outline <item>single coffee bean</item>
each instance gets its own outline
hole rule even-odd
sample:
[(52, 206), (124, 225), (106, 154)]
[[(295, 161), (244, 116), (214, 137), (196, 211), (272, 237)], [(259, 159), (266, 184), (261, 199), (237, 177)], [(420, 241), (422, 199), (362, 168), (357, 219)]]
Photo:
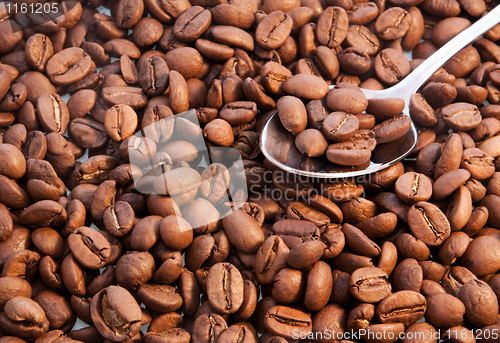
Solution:
[(9, 334), (13, 336), (28, 340), (32, 340), (37, 338), (45, 333), (49, 330), (49, 323), (41, 306), (33, 300), (29, 298), (21, 296), (16, 296), (7, 301), (3, 311), (0, 316), (0, 326)]
[(211, 306), (222, 313), (234, 313), (239, 309), (243, 302), (243, 293), (244, 283), (240, 273), (236, 267), (229, 263), (218, 263), (213, 266), (210, 269), (207, 280), (207, 293)]
[(109, 286), (98, 293), (93, 297), (90, 308), (92, 320), (99, 333), (104, 337), (111, 340), (125, 340), (134, 336), (139, 332), (141, 324), (141, 311), (139, 306), (131, 294), (124, 288), (117, 286)]
[(393, 49), (388, 48), (381, 51), (377, 56), (375, 60), (375, 72), (381, 81), (389, 85), (393, 85), (399, 82), (409, 74), (411, 70), (410, 65), (407, 59), (400, 51)]
[(421, 319), (422, 319), (426, 310), (426, 300), (424, 296), (414, 291), (406, 290), (395, 292), (388, 296), (377, 305), (376, 310), (376, 318), (382, 323), (402, 323), (406, 326), (408, 326)]
[(410, 114), (413, 120), (414, 120), (419, 124), (426, 127), (431, 127), (436, 125), (438, 121), (435, 115), (435, 113), (431, 106), (427, 103), (426, 99), (420, 93), (416, 93), (411, 96), (409, 111), (410, 109)]
[(399, 177), (395, 185), (395, 189), (396, 193), (401, 200), (410, 205), (420, 201), (426, 201), (430, 199), (432, 195), (432, 185), (431, 181), (428, 177), (423, 174), (412, 172), (408, 172)]
[(215, 313), (207, 313), (201, 315), (197, 317), (193, 325), (192, 340), (196, 340), (198, 342), (216, 342), (224, 331), (228, 328), (226, 321), (219, 315)]
[(387, 274), (381, 269), (374, 267), (367, 267), (365, 268), (361, 268), (355, 271), (351, 276), (349, 289), (353, 297), (363, 302), (370, 303), (375, 303), (380, 301), (390, 294), (391, 290), (391, 284), (389, 283)]
[(258, 45), (265, 49), (272, 50), (281, 46), (292, 31), (293, 21), (290, 16), (280, 11), (274, 11), (267, 16), (257, 25), (255, 33), (255, 40)]
[[(491, 288), (486, 282), (479, 280), (472, 280), (464, 284), (459, 294), (459, 298), (465, 306), (465, 318), (469, 323), (475, 327), (482, 327), (494, 324), (498, 311), (498, 302), (495, 294)], [(481, 305), (477, 307), (475, 304)]]
[(375, 22), (375, 31), (379, 37), (385, 40), (395, 40), (401, 38), (405, 35), (409, 28), (411, 19), (409, 13), (401, 7), (393, 7), (382, 12)]
[(283, 87), (284, 92), (297, 97), (312, 100), (318, 100), (324, 98), (329, 91), (328, 85), (321, 77), (313, 75), (303, 74), (298, 74), (292, 76), (284, 82)]
[(105, 126), (93, 120), (85, 118), (77, 118), (72, 120), (69, 126), (68, 132), (77, 145), (83, 148), (88, 149), (98, 149), (102, 148), (107, 144), (109, 139), (106, 133)]
[(320, 130), (312, 129), (307, 129), (302, 131), (297, 135), (295, 140), (295, 144), (297, 148), (300, 152), (308, 157), (318, 157), (324, 154), (328, 144)]
[(300, 334), (307, 336), (312, 330), (312, 321), (310, 317), (303, 312), (289, 307), (281, 306), (275, 306), (268, 310), (265, 316), (264, 322), (266, 329), (270, 331), (273, 334), (281, 336), (288, 339), (292, 339), (294, 329), (298, 330)]
[(68, 237), (68, 243), (72, 252), (77, 260), (85, 267), (91, 269), (97, 269), (103, 267), (107, 262), (108, 258), (110, 255), (110, 248), (109, 243), (99, 232), (87, 227), (80, 227)]
[(200, 6), (192, 6), (181, 14), (177, 19), (174, 25), (174, 34), (176, 38), (182, 41), (190, 42), (194, 41), (200, 37), (209, 28), (212, 18), (210, 11)]
[(403, 113), (401, 113), (395, 117), (384, 121), (374, 126), (373, 129), (378, 144), (387, 143), (392, 142), (404, 136), (409, 130), (411, 126), (411, 121), (410, 117)]
[(138, 80), (141, 86), (146, 94), (152, 96), (163, 94), (167, 88), (168, 84), (168, 75), (169, 69), (164, 59), (159, 56), (153, 56), (141, 67), (139, 71)]
[(86, 76), (87, 76), (91, 69), (91, 63), (92, 61), (89, 55), (81, 48), (74, 47), (65, 49), (52, 56), (47, 62), (46, 71), (49, 78), (54, 84), (66, 86), (81, 80)]
[(38, 98), (36, 106), (38, 119), (45, 132), (51, 132), (64, 133), (68, 127), (69, 121), (69, 111), (67, 106), (63, 99), (57, 94), (43, 94)]
[(118, 104), (110, 108), (106, 113), (104, 124), (105, 129), (107, 133), (114, 141), (119, 142), (129, 137), (134, 133), (138, 123), (137, 115), (133, 108), (127, 105)]
[(319, 43), (330, 48), (334, 48), (340, 45), (344, 40), (347, 34), (349, 22), (347, 12), (342, 7), (332, 6), (325, 9), (318, 19), (316, 27), (316, 37)]
[(326, 103), (329, 109), (333, 111), (341, 111), (350, 114), (357, 114), (361, 113), (366, 110), (368, 106), (368, 102), (366, 98), (360, 89), (356, 87), (338, 87), (338, 86), (330, 91), (327, 96)]
[(358, 130), (359, 126), (359, 121), (355, 116), (347, 114), (343, 112), (333, 112), (327, 116), (323, 122), (323, 132), (326, 138), (332, 141), (336, 142), (340, 142), (345, 141), (353, 137)]
[(426, 244), (430, 246), (438, 246), (450, 236), (451, 231), (449, 221), (440, 209), (436, 205), (426, 202), (418, 202), (412, 206), (408, 212), (408, 224), (412, 233)]
[(307, 121), (307, 112), (305, 106), (299, 98), (292, 96), (284, 96), (279, 99), (277, 103), (278, 115), (280, 116), (280, 120), (284, 127), (288, 130), (294, 135), (296, 135), (306, 129)]
[(456, 104), (449, 105), (443, 108), (441, 112), (444, 121), (447, 126), (455, 131), (467, 131), (472, 129), (479, 125), (481, 121), (481, 115), (478, 108), (474, 105), (465, 103), (454, 103)]

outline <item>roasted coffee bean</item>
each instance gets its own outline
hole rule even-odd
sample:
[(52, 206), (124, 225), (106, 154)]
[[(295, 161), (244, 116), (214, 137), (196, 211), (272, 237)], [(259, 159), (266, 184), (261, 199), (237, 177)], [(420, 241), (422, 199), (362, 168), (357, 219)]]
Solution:
[(37, 338), (48, 331), (49, 327), (49, 323), (41, 306), (29, 298), (21, 296), (17, 296), (10, 299), (5, 305), (4, 310), (0, 316), (0, 324), (3, 330), (13, 336), (29, 340), (32, 340)]
[(450, 225), (448, 220), (438, 207), (433, 204), (426, 202), (418, 202), (412, 206), (408, 212), (408, 224), (412, 233), (426, 244), (430, 246), (436, 246), (442, 244), (450, 235)]
[(139, 306), (136, 301), (126, 289), (118, 286), (109, 286), (98, 293), (93, 297), (90, 308), (92, 320), (95, 326), (101, 335), (111, 340), (124, 340), (132, 337), (139, 332), (141, 324), (141, 311)]
[(408, 12), (402, 8), (398, 7), (393, 7), (381, 13), (381, 14), (377, 19), (375, 23), (375, 30), (379, 37), (385, 40), (393, 40), (401, 38), (406, 34), (410, 25), (410, 16)]
[(58, 85), (64, 85), (66, 86), (81, 80), (91, 71), (91, 63), (92, 61), (89, 55), (81, 48), (74, 47), (65, 49), (51, 57), (47, 62), (46, 67), (46, 71), (51, 81)]
[[(459, 293), (459, 298), (465, 306), (465, 319), (471, 323), (475, 327), (482, 327), (494, 324), (496, 316), (498, 312), (498, 301), (496, 301), (496, 295), (488, 284), (480, 280), (472, 280), (464, 284)], [(477, 303), (482, 306), (478, 307), (471, 305)]]
[(389, 283), (387, 274), (381, 269), (374, 267), (358, 268), (351, 276), (349, 289), (353, 297), (363, 302), (372, 303), (378, 302), (390, 294), (391, 290), (391, 284)]
[(349, 21), (347, 13), (342, 7), (332, 6), (324, 10), (318, 19), (316, 27), (316, 38), (321, 45), (325, 45), (330, 48), (334, 48), (340, 45), (344, 40), (347, 34), (347, 32)]
[(256, 28), (255, 35), (256, 43), (263, 48), (270, 50), (275, 49), (281, 46), (292, 31), (293, 21), (291, 17), (280, 11), (274, 11), (267, 16), (260, 22)]
[(406, 326), (409, 326), (423, 317), (426, 310), (426, 300), (424, 296), (414, 291), (405, 290), (403, 291), (395, 292), (388, 296), (377, 305), (375, 314), (378, 320), (382, 323), (402, 323)]
[(432, 195), (432, 184), (429, 178), (425, 175), (413, 172), (408, 172), (398, 178), (395, 185), (395, 190), (399, 198), (406, 203), (410, 205), (420, 201), (426, 201), (430, 199)]
[(119, 142), (131, 136), (137, 127), (138, 121), (137, 115), (131, 106), (124, 105), (115, 105), (107, 111), (104, 123), (104, 127), (107, 133), (114, 141)]
[(312, 330), (312, 320), (308, 315), (301, 311), (289, 307), (281, 306), (275, 306), (268, 310), (268, 311), (265, 315), (264, 323), (267, 330), (268, 330), (273, 334), (281, 336), (285, 338), (291, 339), (293, 335), (293, 329), (297, 329), (300, 334), (307, 336)]
[(80, 227), (71, 234), (68, 238), (68, 243), (73, 254), (78, 261), (85, 267), (91, 269), (97, 269), (102, 267), (106, 264), (110, 254), (110, 248), (109, 243), (99, 232), (87, 227)]
[(403, 54), (399, 51), (394, 49), (389, 48), (381, 51), (377, 56), (375, 60), (375, 72), (381, 81), (389, 85), (393, 85), (397, 83), (407, 76), (411, 71), (409, 62)]
[(286, 96), (279, 99), (277, 104), (278, 114), (280, 117), (281, 122), (285, 128), (295, 135), (301, 132), (306, 128), (307, 122), (307, 112), (305, 107), (301, 100), (296, 97), (292, 96)]
[(357, 117), (348, 114), (343, 112), (333, 112), (327, 116), (323, 122), (322, 130), (326, 138), (334, 142), (340, 142), (345, 141), (353, 137), (358, 130), (359, 126), (359, 122)]
[(49, 94), (51, 95), (44, 94), (39, 97), (36, 104), (38, 118), (43, 130), (49, 133), (51, 132), (64, 133), (69, 123), (69, 110), (62, 98), (57, 94)]

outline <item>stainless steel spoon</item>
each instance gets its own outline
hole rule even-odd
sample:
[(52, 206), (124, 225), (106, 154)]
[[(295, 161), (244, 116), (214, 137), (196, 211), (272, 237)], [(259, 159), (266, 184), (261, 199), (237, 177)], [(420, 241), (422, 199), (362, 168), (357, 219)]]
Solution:
[[(373, 151), (369, 167), (361, 170), (351, 167), (344, 167), (334, 165), (324, 158), (307, 158), (298, 151), (294, 143), (294, 136), (282, 126), (278, 116), (275, 112), (263, 128), (260, 140), (262, 153), (274, 164), (287, 172), (317, 178), (342, 178), (358, 176), (376, 172), (386, 168), (406, 157), (413, 149), (417, 143), (418, 135), (417, 130), (413, 122), (408, 133), (389, 149), (385, 146), (380, 146)], [(432, 74), (459, 51), (479, 36), (500, 22), (500, 4), (478, 21), (456, 36), (427, 59), (418, 67), (399, 83), (389, 88), (380, 91), (362, 89), (367, 99), (380, 98), (400, 98), (405, 100), (404, 114), (409, 115), (409, 104), (411, 96), (425, 83)]]

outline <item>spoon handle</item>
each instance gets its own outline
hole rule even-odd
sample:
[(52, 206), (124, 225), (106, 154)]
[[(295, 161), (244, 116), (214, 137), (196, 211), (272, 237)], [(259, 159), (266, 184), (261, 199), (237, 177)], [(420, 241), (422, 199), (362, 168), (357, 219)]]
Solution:
[(500, 6), (496, 6), (495, 8), (482, 18), (468, 28), (457, 35), (428, 58), (421, 64), (409, 75), (395, 86), (406, 94), (412, 94), (418, 90), (421, 86), (433, 73), (458, 52), (479, 36), (500, 22)]

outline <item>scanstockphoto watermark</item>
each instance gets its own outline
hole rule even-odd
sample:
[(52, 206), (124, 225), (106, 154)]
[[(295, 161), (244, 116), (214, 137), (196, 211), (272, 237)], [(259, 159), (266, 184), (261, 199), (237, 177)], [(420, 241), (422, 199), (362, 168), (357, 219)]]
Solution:
[(498, 340), (500, 336), (497, 328), (475, 329), (469, 329), (462, 327), (454, 327), (446, 330), (418, 331), (403, 331), (397, 332), (384, 330), (380, 331), (365, 329), (346, 331), (337, 331), (329, 329), (313, 332), (302, 332), (298, 329), (292, 330), (292, 339), (297, 340), (301, 339), (320, 340), (327, 340), (331, 339), (338, 340), (347, 340), (382, 341), (389, 341), (393, 342), (399, 340), (406, 339), (417, 342), (430, 340), (439, 342), (442, 338), (446, 340), (452, 338), (458, 340), (469, 340), (473, 337), (477, 339), (489, 339)]
[(405, 338), (416, 341), (423, 341), (426, 339), (435, 339), (439, 341), (441, 339), (441, 335), (440, 331), (433, 331), (428, 333), (422, 332), (414, 332), (410, 331), (408, 332), (400, 331), (402, 332), (386, 331), (387, 330), (379, 331), (372, 331), (368, 329), (364, 329), (348, 331), (338, 331), (327, 329), (320, 331), (302, 332), (298, 329), (294, 329), (292, 332), (292, 339), (297, 340), (302, 340), (306, 339), (315, 340), (327, 340), (331, 339), (336, 340), (356, 340), (375, 341), (373, 340), (382, 341), (394, 341)]

